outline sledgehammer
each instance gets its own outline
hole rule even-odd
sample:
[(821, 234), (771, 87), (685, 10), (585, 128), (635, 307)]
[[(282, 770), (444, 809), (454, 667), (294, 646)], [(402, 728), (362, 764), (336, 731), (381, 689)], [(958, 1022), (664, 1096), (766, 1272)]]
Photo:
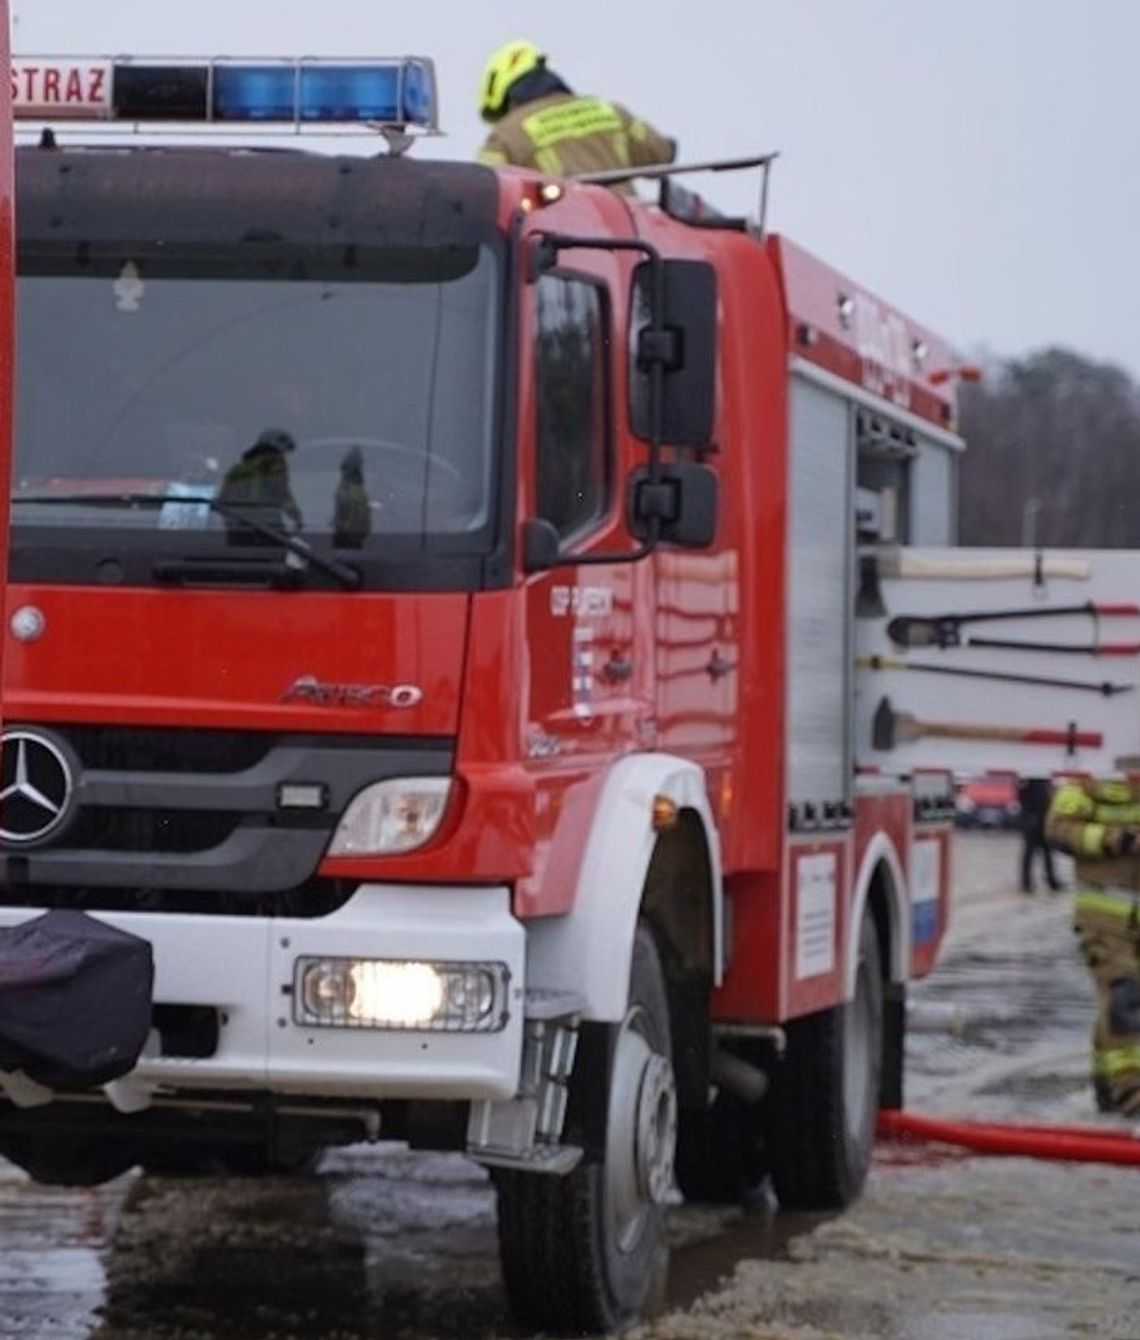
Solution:
[(1101, 732), (1079, 731), (1072, 725), (1066, 729), (1029, 728), (971, 723), (950, 723), (921, 720), (910, 714), (893, 711), (888, 697), (883, 697), (873, 717), (872, 743), (875, 750), (888, 751), (899, 745), (925, 738), (938, 738), (1065, 746), (1070, 754), (1079, 746), (1096, 748), (1103, 744)]

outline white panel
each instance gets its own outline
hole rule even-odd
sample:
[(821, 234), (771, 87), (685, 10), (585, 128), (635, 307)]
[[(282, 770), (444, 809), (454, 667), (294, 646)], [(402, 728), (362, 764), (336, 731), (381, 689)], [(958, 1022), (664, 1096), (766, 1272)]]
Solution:
[[(168, 1004), (206, 1004), (224, 1008), (225, 1017), (216, 1053), (205, 1059), (145, 1056), (130, 1076), (143, 1082), (189, 1088), (256, 1090), (326, 1096), (502, 1099), (513, 1097), (518, 1084), (526, 971), (525, 929), (511, 914), (509, 889), (363, 885), (337, 912), (318, 918), (260, 918), (151, 913), (105, 913), (97, 919), (151, 942), (156, 965), (155, 1000)], [(291, 996), (295, 959), (309, 956), (366, 956), (503, 962), (511, 974), (507, 1025), (496, 1033), (425, 1032), (353, 1028), (309, 1028), (292, 1023)], [(0, 926), (13, 926), (37, 914), (33, 908), (0, 908)]]
[(843, 399), (794, 376), (792, 383), (791, 422), (792, 429), (787, 730), (789, 743), (788, 802), (793, 805), (837, 800), (848, 796), (850, 771), (846, 748), (849, 681), (849, 556), (854, 542), (850, 483), (851, 433), (849, 408)]
[(955, 457), (949, 448), (921, 441), (918, 453), (911, 464), (910, 493), (911, 513), (909, 539), (913, 545), (948, 545), (954, 542), (952, 518), (956, 495), (954, 485)]
[(822, 852), (798, 858), (794, 866), (796, 874), (796, 892), (795, 973), (797, 980), (831, 972), (835, 964), (835, 938), (837, 895), (837, 865), (835, 852)]
[[(1089, 604), (1140, 605), (1140, 550), (1043, 551), (1040, 584), (1034, 580), (1037, 558), (1033, 551), (1013, 549), (902, 549), (891, 554), (890, 567), (905, 574), (880, 580), (883, 615), (856, 620), (856, 653), (861, 663), (856, 676), (854, 734), (857, 760), (897, 774), (925, 766), (950, 768), (962, 774), (1007, 769), (1024, 776), (1046, 776), (1063, 770), (1111, 771), (1122, 755), (1140, 755), (1140, 615), (1125, 613), (1095, 617), (1091, 611), (1057, 615), (1050, 611)], [(928, 617), (1024, 609), (1034, 611), (1032, 616), (960, 623), (958, 645), (900, 646), (889, 634), (890, 619), (902, 616)], [(886, 699), (896, 726), (892, 748), (875, 747), (874, 717)], [(1060, 732), (1059, 742), (987, 738), (1008, 730)], [(970, 645), (971, 639), (1064, 645), (1073, 651)], [(1056, 681), (1048, 684), (1006, 681), (986, 675), (1009, 675)], [(1094, 743), (1078, 743), (1069, 729)], [(984, 738), (964, 738), (972, 728)], [(879, 669), (866, 663), (879, 656)]]

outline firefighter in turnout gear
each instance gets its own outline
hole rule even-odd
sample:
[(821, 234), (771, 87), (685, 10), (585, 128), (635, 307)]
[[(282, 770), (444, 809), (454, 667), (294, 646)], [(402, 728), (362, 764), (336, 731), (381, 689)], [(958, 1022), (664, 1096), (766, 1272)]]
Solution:
[(1140, 1117), (1140, 777), (1125, 780), (1099, 779), (1069, 780), (1058, 788), (1050, 807), (1046, 827), (1048, 840), (1075, 856), (1077, 884), (1074, 928), (1079, 937), (1083, 955), (1096, 983), (1098, 1010), (1093, 1036), (1093, 1082), (1100, 1108)]
[(478, 157), (489, 166), (513, 165), (534, 168), (553, 175), (567, 175), (673, 162), (677, 144), (617, 103), (591, 96), (577, 96), (546, 64), (546, 58), (530, 41), (518, 40), (504, 45), (489, 59), (480, 88), (479, 113), (493, 128)]

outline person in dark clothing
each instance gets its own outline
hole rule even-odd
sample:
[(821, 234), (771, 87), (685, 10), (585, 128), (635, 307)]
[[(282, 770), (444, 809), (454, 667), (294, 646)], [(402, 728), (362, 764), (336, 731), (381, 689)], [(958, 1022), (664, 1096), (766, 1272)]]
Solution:
[(1062, 886), (1056, 875), (1051, 847), (1046, 835), (1046, 820), (1052, 796), (1051, 782), (1044, 778), (1027, 778), (1020, 782), (1018, 793), (1023, 840), (1020, 873), (1020, 886), (1023, 893), (1034, 893), (1033, 872), (1033, 856), (1040, 853), (1047, 883), (1050, 891), (1059, 891)]

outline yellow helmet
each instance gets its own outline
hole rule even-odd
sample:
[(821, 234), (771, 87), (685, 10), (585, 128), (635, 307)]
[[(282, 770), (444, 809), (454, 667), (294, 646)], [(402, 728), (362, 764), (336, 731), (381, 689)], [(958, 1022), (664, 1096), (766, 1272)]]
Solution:
[(507, 95), (511, 86), (521, 77), (541, 67), (545, 61), (545, 57), (533, 43), (524, 39), (517, 39), (502, 46), (490, 57), (485, 68), (479, 91), (479, 110), (483, 120), (492, 121), (499, 119), (505, 111)]

